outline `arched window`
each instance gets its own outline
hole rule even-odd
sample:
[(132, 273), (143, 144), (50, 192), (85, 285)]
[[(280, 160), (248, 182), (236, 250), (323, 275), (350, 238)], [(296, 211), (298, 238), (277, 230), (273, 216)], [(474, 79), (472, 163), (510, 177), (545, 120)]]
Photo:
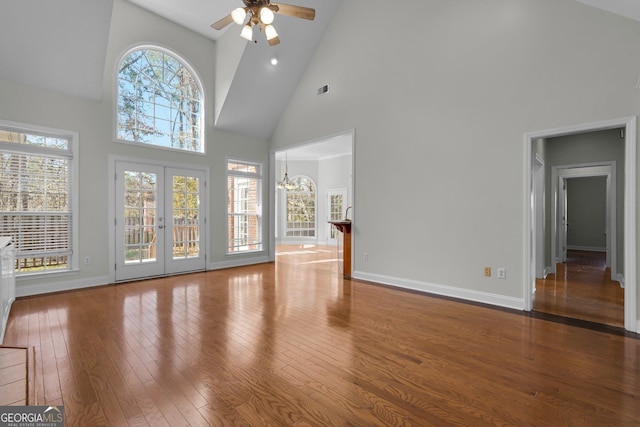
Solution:
[(204, 149), (203, 114), (203, 101), (201, 85), (187, 64), (168, 51), (155, 47), (141, 47), (128, 52), (120, 63), (118, 68), (116, 138), (120, 141), (149, 144), (160, 147), (203, 153)]
[(287, 208), (286, 237), (316, 237), (316, 187), (314, 183), (310, 178), (303, 176), (298, 176), (292, 179), (296, 188), (286, 191)]

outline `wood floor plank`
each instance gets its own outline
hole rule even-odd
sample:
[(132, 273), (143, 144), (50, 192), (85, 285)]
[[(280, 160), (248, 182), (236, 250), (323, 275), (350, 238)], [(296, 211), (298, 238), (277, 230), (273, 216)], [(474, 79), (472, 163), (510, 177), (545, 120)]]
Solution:
[[(637, 336), (624, 336), (538, 319), (507, 310), (499, 310), (342, 278), (335, 261), (334, 248), (289, 246), (280, 248), (275, 263), (162, 278), (16, 300), (10, 318), (4, 345), (36, 347), (36, 384), (42, 404), (64, 404), (68, 425), (195, 426), (323, 426), (331, 425), (378, 426), (431, 425), (494, 426), (498, 425), (569, 426), (636, 425), (640, 415), (637, 398), (640, 394), (640, 341)], [(584, 280), (586, 265), (568, 275), (573, 280)], [(584, 287), (584, 295), (593, 298), (592, 288)], [(600, 297), (607, 305), (616, 298)]]
[(536, 291), (534, 295), (533, 308), (537, 311), (619, 327), (624, 327), (624, 290), (619, 283), (611, 280), (611, 270), (606, 267), (606, 252), (596, 252), (568, 250), (566, 263), (556, 263), (556, 274), (549, 274), (545, 279), (536, 279)]

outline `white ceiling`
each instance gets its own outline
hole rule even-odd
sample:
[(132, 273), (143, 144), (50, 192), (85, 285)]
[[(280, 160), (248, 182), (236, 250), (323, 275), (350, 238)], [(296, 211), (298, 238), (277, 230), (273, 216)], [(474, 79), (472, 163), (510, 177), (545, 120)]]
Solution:
[(578, 0), (579, 2), (623, 16), (640, 21), (640, 0)]
[(0, 26), (0, 80), (11, 81), (60, 93), (96, 100), (100, 99), (102, 94), (102, 83), (112, 10), (113, 0), (58, 0), (54, 1), (3, 1), (1, 7), (2, 24)]
[(301, 145), (277, 152), (276, 157), (277, 160), (289, 160), (293, 161), (312, 160), (323, 160), (352, 154), (352, 138), (351, 134), (345, 134), (332, 137), (324, 140)]
[(229, 14), (232, 9), (242, 6), (242, 0), (183, 0), (179, 1), (171, 0), (129, 0), (130, 2), (161, 16), (169, 20), (179, 24), (212, 40), (216, 40), (229, 28), (235, 27), (239, 32), (239, 28), (233, 24), (230, 25), (222, 31), (217, 31), (209, 27), (215, 22)]

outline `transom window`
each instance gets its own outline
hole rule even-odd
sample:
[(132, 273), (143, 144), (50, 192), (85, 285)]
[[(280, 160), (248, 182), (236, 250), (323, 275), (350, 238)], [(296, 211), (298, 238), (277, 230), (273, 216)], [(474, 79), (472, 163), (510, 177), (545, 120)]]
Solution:
[(286, 191), (287, 208), (286, 237), (316, 237), (316, 187), (314, 183), (310, 178), (303, 176), (298, 176), (292, 179), (296, 188)]
[(128, 53), (121, 62), (118, 70), (116, 139), (120, 141), (149, 144), (154, 146), (200, 153), (204, 153), (204, 145), (202, 112), (203, 106), (201, 84), (185, 63), (167, 51), (156, 48), (139, 48)]
[(17, 275), (39, 273), (72, 269), (73, 239), (73, 231), (75, 223), (73, 212), (74, 167), (73, 147), (77, 144), (76, 135), (22, 128), (0, 124), (0, 235), (12, 237), (17, 250), (15, 270)]
[(227, 164), (228, 198), (228, 246), (227, 253), (237, 253), (262, 250), (262, 191), (262, 165), (257, 163), (229, 160)]

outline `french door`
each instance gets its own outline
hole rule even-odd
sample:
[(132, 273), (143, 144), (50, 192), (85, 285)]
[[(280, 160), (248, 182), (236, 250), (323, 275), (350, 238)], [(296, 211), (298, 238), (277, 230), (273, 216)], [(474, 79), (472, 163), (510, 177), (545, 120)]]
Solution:
[[(327, 218), (328, 221), (335, 221), (344, 219), (347, 201), (347, 189), (334, 189), (327, 191), (327, 209), (328, 207)], [(327, 240), (330, 245), (338, 245), (339, 234), (333, 225), (327, 223)]]
[(205, 196), (205, 176), (204, 171), (116, 161), (115, 202), (115, 280), (121, 281), (201, 270), (206, 268), (205, 249), (205, 222), (201, 205)]

